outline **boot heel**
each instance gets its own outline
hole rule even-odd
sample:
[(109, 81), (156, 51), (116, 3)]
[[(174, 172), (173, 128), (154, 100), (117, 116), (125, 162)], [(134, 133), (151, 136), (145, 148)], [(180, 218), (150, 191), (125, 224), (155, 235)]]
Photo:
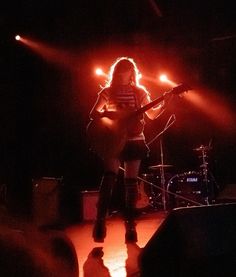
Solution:
[(106, 231), (105, 220), (97, 220), (95, 223), (93, 230), (93, 237), (95, 242), (104, 242), (104, 240), (106, 236)]
[(126, 223), (125, 226), (126, 227), (125, 240), (126, 243), (134, 243), (138, 241), (137, 236), (136, 228), (135, 227), (135, 223)]

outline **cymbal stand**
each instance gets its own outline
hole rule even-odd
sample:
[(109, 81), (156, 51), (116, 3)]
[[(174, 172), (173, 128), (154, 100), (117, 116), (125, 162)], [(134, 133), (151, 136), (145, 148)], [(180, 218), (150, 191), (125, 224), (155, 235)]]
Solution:
[(162, 137), (161, 135), (160, 142), (160, 154), (161, 158), (160, 175), (161, 179), (162, 195), (162, 199), (163, 209), (166, 210), (166, 201), (165, 184), (165, 177), (164, 166), (164, 162), (163, 145)]
[(161, 187), (162, 195), (161, 193), (162, 199), (162, 203), (164, 211), (168, 210), (167, 209), (166, 204), (166, 198), (165, 181), (164, 163), (163, 140), (163, 136), (162, 136), (166, 130), (170, 128), (170, 127), (176, 120), (175, 114), (172, 114), (168, 120), (163, 130), (148, 143), (147, 144), (149, 145), (155, 140), (159, 137), (160, 137), (160, 154), (161, 160), (160, 169), (161, 183)]
[(205, 186), (206, 192), (206, 196), (205, 200), (207, 205), (209, 205), (209, 189), (208, 184), (209, 186), (208, 181), (208, 163), (206, 159), (207, 159), (207, 152), (206, 154), (207, 148), (203, 146), (201, 150), (202, 154), (200, 157), (202, 158), (202, 165), (201, 163), (200, 168), (202, 168), (203, 180), (203, 182)]

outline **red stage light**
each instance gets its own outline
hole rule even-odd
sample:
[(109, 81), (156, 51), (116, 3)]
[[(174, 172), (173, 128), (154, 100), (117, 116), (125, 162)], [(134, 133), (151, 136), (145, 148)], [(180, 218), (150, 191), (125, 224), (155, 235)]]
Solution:
[(159, 78), (161, 82), (167, 82), (168, 80), (167, 75), (163, 74), (162, 75), (161, 74)]
[(16, 35), (15, 38), (17, 41), (21, 40), (21, 39), (20, 35)]
[(177, 86), (177, 85), (174, 81), (170, 80), (166, 74), (161, 74), (159, 77), (159, 79), (160, 81), (168, 84), (173, 87)]
[(102, 69), (101, 68), (97, 68), (95, 71), (96, 75), (100, 76), (103, 75), (104, 75), (104, 73)]

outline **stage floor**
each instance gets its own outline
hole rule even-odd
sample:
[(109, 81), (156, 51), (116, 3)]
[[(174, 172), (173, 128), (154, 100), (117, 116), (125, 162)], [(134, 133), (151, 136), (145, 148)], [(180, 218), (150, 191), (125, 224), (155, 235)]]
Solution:
[(121, 216), (118, 214), (110, 216), (107, 220), (107, 237), (103, 243), (94, 243), (92, 236), (93, 221), (86, 221), (67, 227), (65, 231), (67, 235), (72, 241), (75, 247), (78, 259), (80, 277), (109, 277), (107, 276), (116, 277), (135, 277), (139, 276), (138, 257), (139, 253), (159, 227), (162, 222), (167, 216), (167, 212), (163, 211), (152, 211), (141, 214), (137, 219), (137, 224), (138, 242), (136, 243), (125, 244), (125, 230), (123, 221)]

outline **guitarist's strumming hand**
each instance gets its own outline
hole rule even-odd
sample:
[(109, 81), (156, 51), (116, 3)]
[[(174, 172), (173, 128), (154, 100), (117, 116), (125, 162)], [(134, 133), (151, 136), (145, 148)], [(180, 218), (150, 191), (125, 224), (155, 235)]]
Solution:
[(115, 111), (96, 111), (96, 110), (90, 115), (90, 119), (99, 119), (105, 117), (106, 117), (113, 120), (118, 119), (122, 116), (121, 115)]
[(112, 111), (98, 111), (94, 110), (92, 114), (90, 114), (90, 119), (94, 120), (99, 119), (105, 117), (107, 117), (111, 119), (115, 119), (117, 115), (116, 116), (116, 112)]
[(120, 119), (121, 115), (115, 111), (106, 111), (102, 112), (102, 117), (107, 117), (113, 120)]
[(131, 110), (121, 110), (117, 111), (105, 111), (101, 112), (101, 117), (106, 117), (112, 120), (125, 120), (132, 117), (132, 115), (135, 115), (135, 111)]

